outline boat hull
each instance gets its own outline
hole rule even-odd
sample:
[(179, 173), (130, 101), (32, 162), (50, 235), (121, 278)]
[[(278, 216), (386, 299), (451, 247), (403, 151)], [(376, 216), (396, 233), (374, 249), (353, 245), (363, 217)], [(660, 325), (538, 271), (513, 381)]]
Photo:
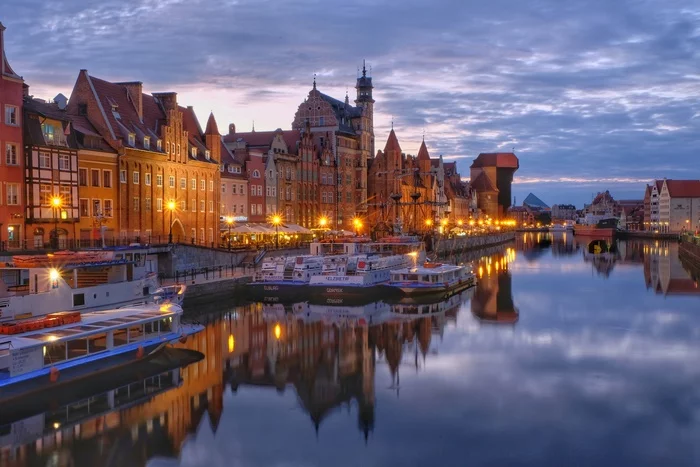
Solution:
[(583, 225), (576, 225), (574, 228), (574, 235), (579, 236), (601, 237), (610, 238), (614, 237), (617, 233), (617, 229), (613, 228), (605, 228), (593, 226)]
[(384, 286), (388, 289), (398, 289), (404, 296), (415, 297), (413, 296), (440, 295), (451, 296), (477, 284), (474, 276), (461, 281), (455, 281), (454, 283), (446, 285), (442, 284), (429, 285), (406, 283), (391, 283)]

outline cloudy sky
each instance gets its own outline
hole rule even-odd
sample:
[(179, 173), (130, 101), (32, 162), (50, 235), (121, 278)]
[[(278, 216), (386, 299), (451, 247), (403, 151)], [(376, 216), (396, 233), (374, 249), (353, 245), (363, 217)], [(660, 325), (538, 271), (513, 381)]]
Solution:
[(6, 50), (14, 70), (25, 77), (35, 97), (50, 98), (60, 91), (68, 95), (81, 67), (98, 77), (110, 80), (142, 80), (148, 92), (176, 90), (183, 105), (193, 105), (202, 120), (213, 110), (222, 130), (233, 121), (239, 130), (261, 129), (290, 128), (296, 108), (310, 89), (315, 72), (320, 90), (341, 99), (347, 90), (353, 95), (357, 69), (365, 58), (372, 69), (376, 103), (375, 135), (382, 148), (393, 120), (403, 151), (416, 153), (423, 133), (432, 155), (458, 160), (463, 175), (479, 152), (515, 150), (521, 161), (514, 190), (519, 203), (530, 190), (550, 204), (561, 202), (585, 203), (597, 191), (608, 189), (618, 198), (642, 197), (644, 182), (653, 178), (700, 178), (696, 152), (700, 145), (700, 4), (695, 0), (543, 0), (523, 1), (407, 0), (323, 0), (1, 0), (0, 19), (6, 25)]

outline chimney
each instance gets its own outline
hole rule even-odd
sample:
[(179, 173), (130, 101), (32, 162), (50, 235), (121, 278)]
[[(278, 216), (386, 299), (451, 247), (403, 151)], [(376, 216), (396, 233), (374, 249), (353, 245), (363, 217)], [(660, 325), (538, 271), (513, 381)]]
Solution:
[(166, 112), (173, 110), (178, 110), (177, 96), (177, 92), (164, 92), (160, 93), (153, 93), (153, 96), (158, 99), (161, 103)]
[(130, 99), (134, 106), (137, 112), (140, 121), (143, 123), (143, 101), (142, 96), (143, 90), (143, 86), (142, 82), (138, 81), (129, 82), (114, 83), (125, 87)]
[(236, 132), (236, 127), (234, 123), (230, 123), (228, 129), (228, 134), (230, 135), (234, 135)]

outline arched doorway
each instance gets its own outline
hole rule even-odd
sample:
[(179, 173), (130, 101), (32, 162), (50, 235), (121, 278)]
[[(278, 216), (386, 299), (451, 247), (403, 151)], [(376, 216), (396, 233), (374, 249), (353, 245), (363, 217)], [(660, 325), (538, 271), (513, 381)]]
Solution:
[(184, 227), (179, 219), (174, 219), (171, 227), (172, 229), (172, 238), (175, 243), (179, 242), (183, 242), (186, 240)]
[(34, 229), (33, 234), (33, 245), (34, 247), (39, 249), (44, 248), (44, 237), (45, 231), (43, 227), (38, 227)]

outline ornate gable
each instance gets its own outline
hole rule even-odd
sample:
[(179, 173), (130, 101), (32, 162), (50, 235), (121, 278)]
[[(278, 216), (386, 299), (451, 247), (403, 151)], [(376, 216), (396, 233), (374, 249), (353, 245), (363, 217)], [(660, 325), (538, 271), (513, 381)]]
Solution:
[(292, 124), (292, 128), (297, 129), (303, 129), (307, 121), (309, 122), (311, 127), (317, 127), (338, 126), (338, 122), (334, 111), (332, 107), (327, 101), (323, 99), (320, 92), (315, 87), (310, 91), (306, 100), (299, 106)]

